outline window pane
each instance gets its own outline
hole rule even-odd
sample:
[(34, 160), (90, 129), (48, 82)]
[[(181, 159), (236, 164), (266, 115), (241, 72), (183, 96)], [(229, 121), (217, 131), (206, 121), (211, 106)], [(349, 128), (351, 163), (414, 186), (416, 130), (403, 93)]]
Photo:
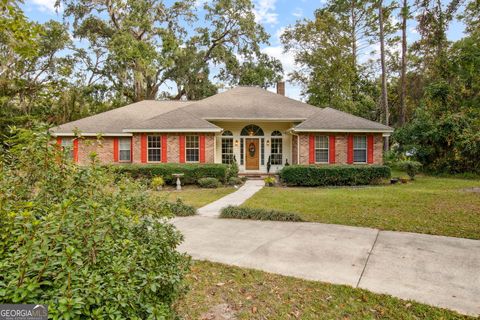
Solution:
[(354, 149), (366, 149), (367, 145), (366, 140), (366, 136), (354, 136)]
[(229, 164), (233, 162), (233, 138), (223, 138), (222, 141), (222, 163), (227, 164)]
[(186, 161), (189, 162), (198, 162), (199, 160), (199, 137), (195, 135), (189, 135), (191, 136), (186, 136)]
[(122, 161), (128, 161), (132, 160), (130, 158), (131, 154), (130, 150), (120, 150), (119, 153), (119, 160)]
[(367, 159), (365, 158), (367, 157), (366, 150), (354, 150), (354, 162), (365, 163)]
[(75, 158), (74, 157), (73, 146), (73, 138), (69, 138), (63, 137), (61, 143), (61, 145), (64, 151), (66, 151), (66, 156), (71, 159)]
[(282, 145), (282, 138), (272, 138), (271, 141), (271, 164), (274, 165), (281, 165), (282, 163), (282, 154), (283, 150)]
[(161, 137), (157, 135), (153, 135), (155, 136), (148, 136), (148, 143), (147, 147), (148, 151), (148, 161), (151, 162), (161, 162)]
[(315, 136), (315, 162), (318, 163), (328, 163), (329, 159), (328, 157), (329, 155), (329, 137), (327, 136)]

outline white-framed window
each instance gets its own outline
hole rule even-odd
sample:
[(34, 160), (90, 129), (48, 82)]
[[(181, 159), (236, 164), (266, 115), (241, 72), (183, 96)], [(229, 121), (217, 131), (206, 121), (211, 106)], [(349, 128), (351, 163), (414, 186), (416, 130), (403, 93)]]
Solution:
[(271, 162), (269, 162), (273, 165), (281, 165), (283, 160), (282, 158), (283, 156), (283, 142), (282, 135), (280, 131), (273, 131), (271, 135)]
[(329, 161), (329, 138), (328, 136), (324, 136), (318, 135), (320, 136), (315, 136), (315, 163), (328, 163)]
[(367, 161), (367, 137), (365, 136), (354, 136), (353, 151), (353, 162), (356, 163), (366, 163)]
[(64, 150), (66, 154), (69, 159), (73, 159), (74, 158), (73, 141), (74, 138), (68, 137), (62, 137), (61, 144), (62, 149)]
[(131, 160), (131, 138), (129, 137), (127, 138), (119, 138), (119, 161), (124, 162), (130, 162)]
[(185, 150), (186, 156), (186, 162), (199, 162), (199, 136), (195, 135), (187, 135), (186, 138), (186, 146)]
[(221, 156), (222, 154), (222, 163), (225, 164), (230, 164), (234, 162), (233, 137), (233, 136), (232, 132), (227, 130), (223, 132), (222, 137), (221, 152), (222, 150)]
[(149, 135), (147, 138), (147, 150), (148, 162), (161, 162), (161, 136), (157, 135)]

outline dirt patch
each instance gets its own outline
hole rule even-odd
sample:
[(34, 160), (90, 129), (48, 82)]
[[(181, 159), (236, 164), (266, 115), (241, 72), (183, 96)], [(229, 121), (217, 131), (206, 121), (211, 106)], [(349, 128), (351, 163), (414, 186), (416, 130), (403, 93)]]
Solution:
[(462, 189), (462, 191), (467, 192), (480, 193), (480, 187), (471, 187), (473, 188), (468, 188)]
[(201, 320), (236, 320), (237, 318), (235, 315), (235, 313), (230, 305), (226, 304), (219, 304), (215, 306), (214, 306), (207, 312), (200, 317)]

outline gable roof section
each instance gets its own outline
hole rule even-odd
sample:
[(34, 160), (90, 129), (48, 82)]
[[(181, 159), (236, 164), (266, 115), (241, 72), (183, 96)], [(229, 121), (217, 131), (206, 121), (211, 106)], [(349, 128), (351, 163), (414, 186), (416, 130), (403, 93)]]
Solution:
[(383, 132), (387, 133), (395, 131), (394, 129), (388, 126), (347, 113), (328, 107), (318, 111), (306, 120), (293, 128), (293, 131), (298, 132)]
[(144, 121), (139, 122), (128, 127), (123, 130), (125, 132), (220, 132), (222, 129), (207, 121), (199, 118), (187, 112), (182, 108), (180, 108), (157, 116)]
[(135, 103), (74, 121), (52, 128), (51, 131), (54, 136), (59, 135), (73, 135), (73, 131), (78, 130), (85, 136), (101, 134), (106, 135), (131, 135), (123, 133), (123, 129), (132, 126), (137, 123), (162, 114), (184, 107), (193, 102), (143, 100), (143, 101)]
[(291, 99), (279, 94), (273, 93), (258, 87), (251, 87), (239, 86), (224, 92), (193, 103), (182, 109), (193, 114), (200, 118), (207, 120), (261, 120), (263, 119), (272, 121), (277, 120), (290, 120), (303, 121), (319, 110), (318, 108), (296, 100)]

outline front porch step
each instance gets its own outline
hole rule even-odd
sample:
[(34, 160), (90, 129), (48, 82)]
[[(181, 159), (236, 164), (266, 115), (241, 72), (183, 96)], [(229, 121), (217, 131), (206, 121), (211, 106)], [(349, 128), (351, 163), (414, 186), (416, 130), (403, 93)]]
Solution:
[(239, 173), (240, 178), (241, 177), (245, 177), (249, 180), (262, 180), (266, 177), (271, 176), (276, 176), (276, 174), (272, 173)]

